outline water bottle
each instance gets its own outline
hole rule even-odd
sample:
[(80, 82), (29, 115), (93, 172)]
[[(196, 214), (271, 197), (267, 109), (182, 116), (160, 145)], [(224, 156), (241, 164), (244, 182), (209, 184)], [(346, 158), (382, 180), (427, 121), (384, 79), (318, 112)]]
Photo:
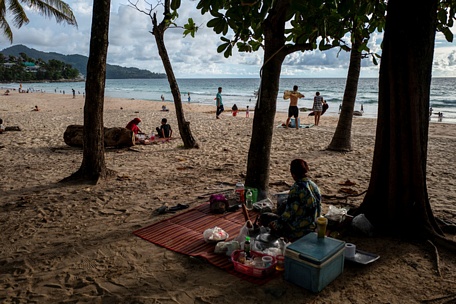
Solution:
[(252, 193), (251, 189), (248, 189), (245, 196), (246, 202), (246, 206), (247, 210), (252, 210), (253, 208), (253, 191)]
[(247, 235), (244, 243), (244, 251), (246, 255), (247, 258), (250, 258), (251, 251), (250, 242), (250, 237), (248, 236)]

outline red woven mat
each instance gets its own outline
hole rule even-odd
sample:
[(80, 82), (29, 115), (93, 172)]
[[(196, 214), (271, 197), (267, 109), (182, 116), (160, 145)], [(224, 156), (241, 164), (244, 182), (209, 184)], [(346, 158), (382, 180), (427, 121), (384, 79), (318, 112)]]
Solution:
[[(216, 254), (213, 252), (215, 247), (215, 243), (206, 243), (203, 238), (203, 233), (207, 228), (219, 227), (226, 231), (230, 236), (228, 241), (234, 239), (239, 233), (241, 228), (245, 222), (244, 217), (241, 210), (223, 214), (211, 214), (209, 208), (209, 202), (202, 205), (140, 229), (133, 232), (135, 235), (155, 244), (176, 252), (187, 255), (206, 259), (209, 263), (250, 282), (261, 285), (271, 280), (275, 276), (273, 275), (263, 278), (258, 278), (249, 276), (236, 271), (229, 257), (223, 254)], [(250, 211), (250, 218), (254, 219), (258, 213)]]

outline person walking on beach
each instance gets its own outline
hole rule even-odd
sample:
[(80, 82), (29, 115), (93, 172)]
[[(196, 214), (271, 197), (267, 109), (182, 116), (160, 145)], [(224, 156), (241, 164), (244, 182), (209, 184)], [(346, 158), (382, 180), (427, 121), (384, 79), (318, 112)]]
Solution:
[(165, 100), (164, 95), (162, 93), (161, 98), (162, 102), (166, 101)]
[(246, 106), (246, 118), (249, 118), (249, 106)]
[(317, 127), (319, 124), (319, 123), (323, 108), (323, 104), (324, 102), (323, 98), (320, 94), (320, 92), (316, 92), (316, 96), (314, 97), (314, 101), (312, 110), (314, 111), (314, 123)]
[[(292, 116), (296, 119), (295, 120), (296, 129), (299, 129), (299, 125), (298, 120), (299, 113), (298, 102), (299, 98), (304, 98), (305, 96), (299, 92), (298, 91), (298, 87), (299, 86), (295, 85), (292, 92), (287, 91), (285, 92), (284, 97), (286, 99), (290, 98), (290, 102), (288, 112), (288, 117), (286, 123), (286, 127), (288, 130), (289, 123)], [(286, 93), (289, 92), (288, 94)]]
[(191, 99), (190, 92), (188, 92), (188, 102), (190, 105)]
[(224, 110), (222, 99), (222, 94), (221, 96), (222, 91), (222, 87), (219, 87), (218, 89), (218, 93), (216, 95), (216, 104), (217, 108), (216, 113), (216, 118), (219, 119), (220, 119), (220, 115)]

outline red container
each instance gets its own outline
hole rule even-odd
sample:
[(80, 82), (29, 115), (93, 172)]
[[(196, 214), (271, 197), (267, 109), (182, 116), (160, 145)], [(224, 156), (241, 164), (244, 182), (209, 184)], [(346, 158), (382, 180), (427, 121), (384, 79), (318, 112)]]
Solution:
[[(262, 278), (267, 276), (275, 272), (276, 260), (272, 255), (272, 262), (270, 266), (266, 268), (258, 268), (248, 265), (243, 264), (238, 262), (239, 253), (244, 251), (240, 250), (232, 251), (231, 258), (234, 265), (235, 270), (244, 274), (255, 277)], [(266, 254), (254, 251), (251, 251), (252, 258), (266, 256)]]

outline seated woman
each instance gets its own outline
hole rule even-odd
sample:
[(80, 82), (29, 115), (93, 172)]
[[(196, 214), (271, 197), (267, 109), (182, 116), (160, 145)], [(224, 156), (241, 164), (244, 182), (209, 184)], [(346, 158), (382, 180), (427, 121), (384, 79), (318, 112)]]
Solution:
[(126, 128), (132, 131), (135, 135), (135, 141), (138, 142), (140, 141), (138, 134), (143, 134), (143, 133), (139, 127), (140, 123), (141, 123), (141, 119), (139, 118), (135, 118), (129, 122), (125, 128)]
[(274, 234), (284, 237), (292, 241), (297, 239), (316, 229), (316, 218), (321, 214), (321, 195), (318, 186), (307, 177), (309, 169), (308, 165), (303, 159), (294, 159), (290, 165), (290, 172), (295, 182), (291, 188), (286, 202), (278, 207), (277, 214), (271, 213), (263, 213), (260, 217), (260, 224), (269, 227)]
[(164, 117), (161, 121), (161, 126), (156, 128), (157, 133), (159, 138), (171, 138), (173, 132), (170, 125), (168, 124), (167, 123), (167, 119), (165, 118)]

